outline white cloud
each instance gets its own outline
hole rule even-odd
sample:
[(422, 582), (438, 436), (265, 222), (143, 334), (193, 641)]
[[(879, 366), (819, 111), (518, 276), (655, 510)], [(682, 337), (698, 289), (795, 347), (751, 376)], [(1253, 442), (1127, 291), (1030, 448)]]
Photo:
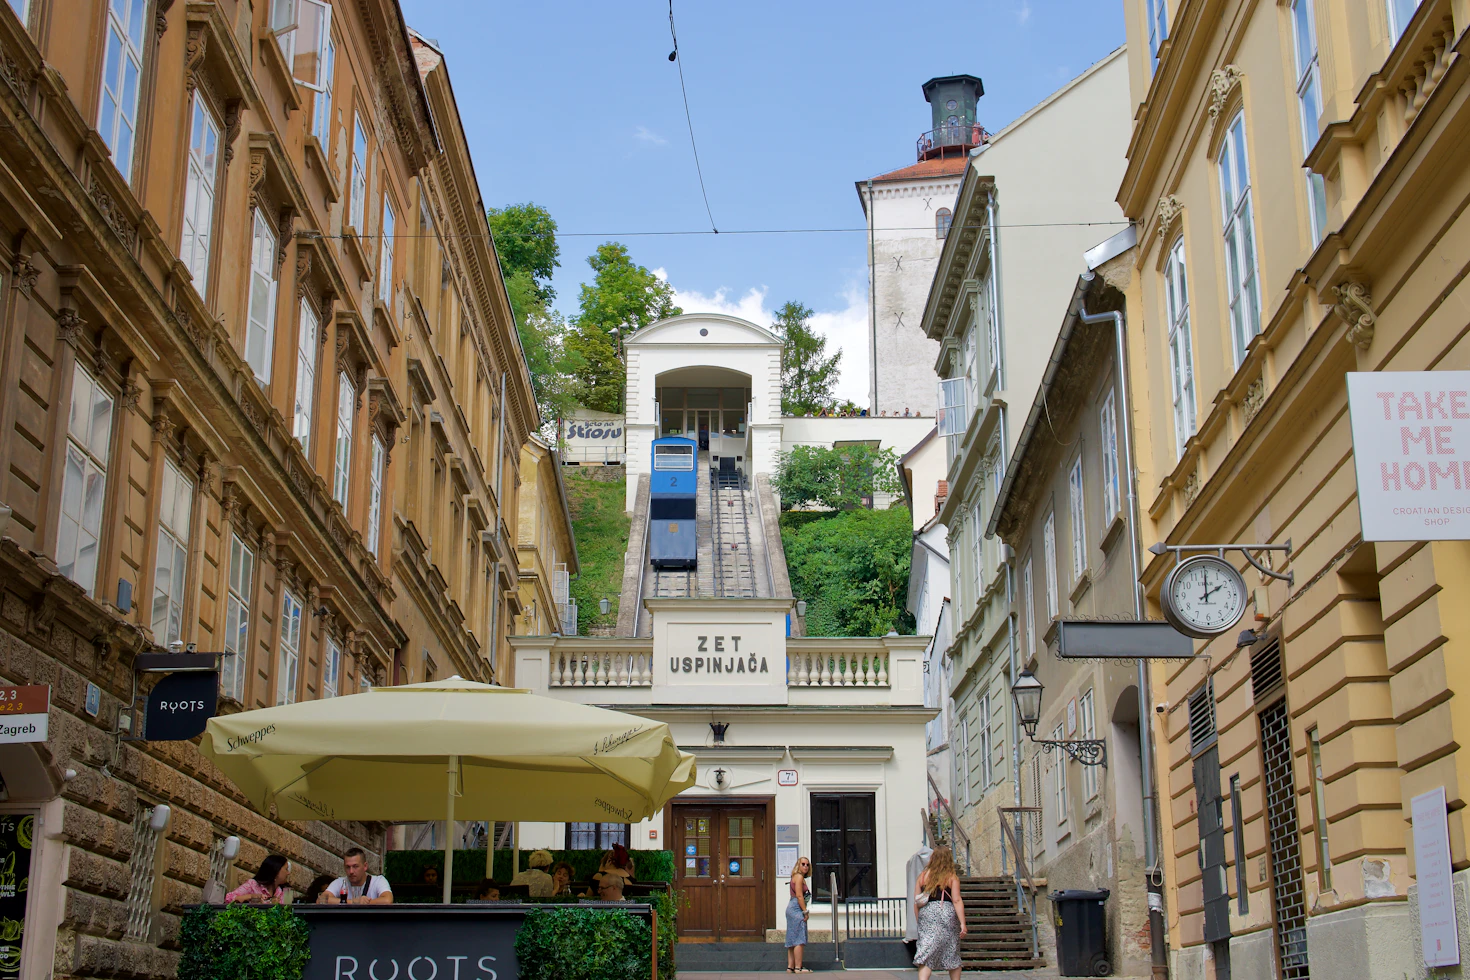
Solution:
[(1031, 13), (1031, 8), (1029, 0), (1023, 0), (1021, 6), (1015, 10), (1015, 14), (1018, 24), (1025, 25), (1029, 20)]
[(640, 125), (636, 127), (634, 135), (636, 139), (653, 145), (660, 146), (667, 144), (667, 139), (651, 131), (645, 126)]
[[(810, 321), (812, 328), (827, 339), (829, 353), (841, 350), (840, 376), (834, 390), (838, 400), (851, 400), (860, 406), (868, 405), (869, 376), (868, 315), (866, 291), (861, 284), (851, 283), (843, 293), (843, 308), (816, 311)], [(767, 287), (751, 287), (736, 298), (729, 289), (721, 288), (710, 294), (675, 288), (675, 301), (686, 313), (711, 312), (735, 316), (768, 328), (775, 317)], [(655, 274), (661, 279), (667, 278), (663, 269), (654, 269)]]

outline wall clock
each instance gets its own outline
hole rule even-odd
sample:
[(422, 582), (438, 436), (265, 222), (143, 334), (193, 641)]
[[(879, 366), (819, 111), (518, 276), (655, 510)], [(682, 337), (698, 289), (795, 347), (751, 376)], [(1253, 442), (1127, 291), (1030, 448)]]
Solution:
[(1227, 632), (1238, 623), (1245, 611), (1248, 594), (1246, 583), (1234, 566), (1218, 555), (1196, 555), (1179, 563), (1165, 579), (1161, 592), (1161, 604), (1165, 619), (1180, 632), (1193, 637), (1207, 639)]

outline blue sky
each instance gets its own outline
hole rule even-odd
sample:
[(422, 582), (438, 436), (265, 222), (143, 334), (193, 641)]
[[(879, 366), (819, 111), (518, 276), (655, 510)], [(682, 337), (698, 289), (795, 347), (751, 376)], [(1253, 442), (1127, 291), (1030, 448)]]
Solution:
[(864, 220), (853, 182), (914, 162), (914, 138), (931, 126), (919, 85), (932, 76), (968, 72), (984, 79), (979, 119), (994, 132), (1124, 41), (1122, 0), (980, 0), (920, 3), (675, 0), (674, 10), (695, 136), (718, 236), (638, 236), (629, 233), (709, 230), (691, 150), (676, 66), (666, 59), (671, 49), (667, 0), (508, 3), (485, 0), (402, 0), (408, 23), (444, 50), (487, 207), (533, 200), (549, 209), (561, 227), (562, 266), (554, 282), (559, 309), (575, 313), (579, 284), (590, 276), (585, 259), (603, 240), (621, 240), (640, 264), (665, 271), (686, 310), (725, 310), (768, 324), (770, 311), (792, 298), (818, 310), (816, 325), (845, 350), (839, 394), (866, 401), (866, 251), (863, 233), (729, 234), (750, 229), (861, 228)]

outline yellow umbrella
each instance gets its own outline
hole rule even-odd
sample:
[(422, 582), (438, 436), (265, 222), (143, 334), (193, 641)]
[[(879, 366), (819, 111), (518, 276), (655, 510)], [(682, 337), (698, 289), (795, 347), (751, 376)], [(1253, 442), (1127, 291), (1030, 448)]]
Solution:
[[(620, 712), (538, 696), (522, 691), (451, 678), (443, 681), (375, 689), (362, 694), (259, 709), (210, 719), (201, 749), (264, 814), (273, 804), (280, 819), (403, 821), (455, 820), (455, 813), (509, 821), (596, 821), (629, 823), (648, 818), (696, 779), (694, 757), (677, 749), (667, 725)], [(452, 871), (452, 833), (447, 833), (443, 900), (448, 903)]]

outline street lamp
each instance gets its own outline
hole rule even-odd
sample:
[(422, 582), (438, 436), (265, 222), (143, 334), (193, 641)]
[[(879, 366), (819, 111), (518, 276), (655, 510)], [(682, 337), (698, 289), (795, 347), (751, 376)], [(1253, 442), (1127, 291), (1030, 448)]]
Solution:
[(603, 598), (599, 600), (599, 610), (601, 615), (607, 615), (610, 610), (610, 600), (607, 598)]
[(1049, 753), (1059, 748), (1074, 760), (1086, 766), (1106, 766), (1106, 745), (1103, 739), (1056, 740), (1036, 739), (1035, 734), (1040, 718), (1042, 696), (1045, 686), (1029, 671), (1023, 671), (1011, 688), (1022, 728), (1029, 739)]

